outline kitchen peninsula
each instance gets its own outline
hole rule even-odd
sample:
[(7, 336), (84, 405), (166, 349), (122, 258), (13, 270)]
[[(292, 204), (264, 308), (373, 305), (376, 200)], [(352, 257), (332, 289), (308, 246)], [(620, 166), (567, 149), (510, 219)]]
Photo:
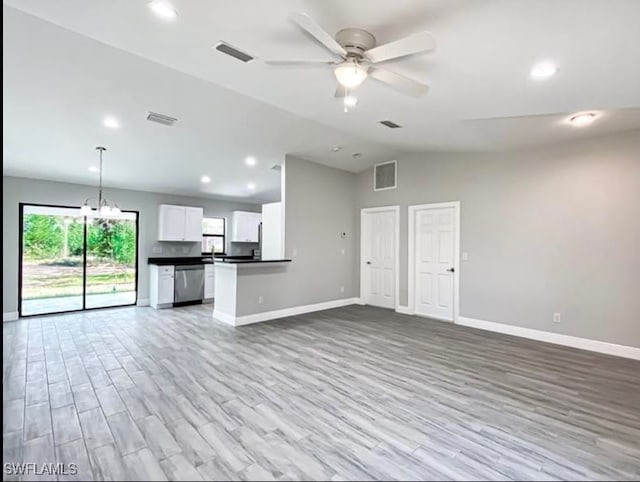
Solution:
[(234, 326), (238, 326), (271, 319), (267, 312), (274, 310), (278, 300), (264, 293), (272, 293), (272, 290), (265, 290), (273, 283), (272, 278), (277, 278), (287, 271), (291, 259), (236, 259), (232, 258), (216, 259), (214, 264), (215, 274), (215, 300), (213, 317), (222, 322)]

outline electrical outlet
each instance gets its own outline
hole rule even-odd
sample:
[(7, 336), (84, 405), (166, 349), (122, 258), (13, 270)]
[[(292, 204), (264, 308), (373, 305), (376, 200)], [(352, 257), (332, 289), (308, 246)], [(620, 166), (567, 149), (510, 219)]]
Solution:
[(175, 247), (171, 247), (171, 252), (174, 253), (176, 252), (176, 248)]
[(561, 321), (561, 314), (557, 312), (556, 311), (553, 315), (553, 322), (556, 323), (560, 323)]
[(345, 291), (345, 287), (344, 286), (340, 286), (342, 287), (340, 288), (342, 293), (346, 292)]
[(345, 255), (345, 251), (346, 252), (344, 248), (341, 249), (341, 254), (344, 255)]
[(190, 248), (186, 247), (183, 247), (183, 252), (184, 254), (188, 254), (190, 252)]
[(152, 253), (157, 254), (161, 254), (162, 252), (162, 247), (160, 246), (154, 246), (152, 249)]
[(263, 304), (264, 300), (263, 296), (259, 296), (258, 299), (258, 304)]

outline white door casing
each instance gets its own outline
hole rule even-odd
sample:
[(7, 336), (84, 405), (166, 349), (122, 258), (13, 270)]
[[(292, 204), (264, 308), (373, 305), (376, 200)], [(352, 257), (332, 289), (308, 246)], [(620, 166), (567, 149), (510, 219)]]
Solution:
[(409, 309), (417, 315), (449, 321), (455, 321), (458, 315), (459, 249), (459, 203), (442, 203), (409, 207)]
[(398, 300), (399, 210), (398, 206), (376, 208), (366, 208), (361, 210), (361, 299), (364, 304), (396, 309)]

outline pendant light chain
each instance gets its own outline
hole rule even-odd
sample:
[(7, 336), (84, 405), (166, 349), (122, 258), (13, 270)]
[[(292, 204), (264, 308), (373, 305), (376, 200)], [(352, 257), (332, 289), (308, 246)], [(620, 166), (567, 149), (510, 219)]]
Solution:
[(103, 152), (107, 149), (101, 146), (95, 147), (99, 152), (100, 161), (99, 170), (99, 190), (98, 209), (102, 208), (103, 200)]

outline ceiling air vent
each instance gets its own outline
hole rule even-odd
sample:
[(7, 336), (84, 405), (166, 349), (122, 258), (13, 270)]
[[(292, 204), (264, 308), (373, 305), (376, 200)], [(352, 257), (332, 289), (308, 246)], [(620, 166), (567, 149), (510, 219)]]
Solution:
[(247, 63), (255, 59), (254, 57), (246, 53), (241, 51), (225, 42), (222, 41), (215, 45), (215, 49), (220, 52), (230, 56), (245, 63)]
[(395, 160), (377, 164), (374, 167), (374, 191), (393, 189), (397, 188), (397, 161)]
[(177, 119), (169, 116), (153, 112), (149, 112), (147, 116), (147, 120), (168, 126), (172, 126), (177, 120)]
[(397, 128), (401, 128), (402, 126), (393, 122), (394, 121), (386, 120), (382, 120), (384, 121), (380, 121), (379, 123), (389, 128), (395, 129)]

